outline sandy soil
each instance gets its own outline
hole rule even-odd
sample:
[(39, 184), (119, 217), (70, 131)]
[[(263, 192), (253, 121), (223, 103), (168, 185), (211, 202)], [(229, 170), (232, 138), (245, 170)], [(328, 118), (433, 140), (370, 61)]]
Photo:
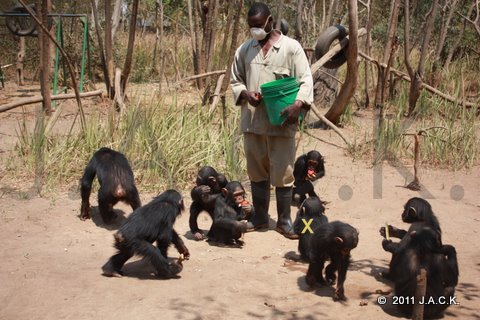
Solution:
[[(82, 221), (78, 218), (80, 203), (79, 194), (75, 192), (61, 192), (49, 198), (22, 199), (0, 180), (0, 257), (0, 319), (143, 319), (155, 317), (161, 319), (234, 319), (255, 318), (278, 319), (393, 319), (402, 317), (391, 304), (391, 293), (385, 306), (377, 304), (378, 291), (391, 292), (391, 284), (381, 279), (378, 274), (387, 267), (391, 255), (383, 251), (378, 230), (386, 222), (399, 227), (405, 227), (400, 218), (404, 203), (412, 196), (428, 197), (443, 229), (443, 241), (457, 247), (460, 277), (456, 293), (458, 304), (447, 308), (444, 319), (479, 319), (480, 277), (479, 247), (480, 211), (479, 189), (480, 167), (475, 167), (466, 173), (422, 169), (420, 178), (425, 190), (419, 193), (400, 187), (411, 180), (411, 164), (404, 173), (386, 164), (380, 167), (379, 174), (366, 162), (355, 162), (345, 155), (341, 140), (331, 131), (312, 130), (321, 141), (304, 135), (298, 154), (317, 148), (326, 158), (326, 176), (317, 183), (316, 189), (322, 198), (330, 202), (326, 213), (331, 221), (340, 220), (354, 225), (360, 232), (359, 246), (352, 252), (353, 261), (347, 275), (346, 286), (347, 303), (332, 301), (333, 288), (327, 287), (309, 290), (305, 282), (306, 264), (286, 259), (297, 252), (297, 241), (286, 239), (274, 231), (276, 216), (274, 197), (270, 207), (271, 231), (246, 233), (244, 248), (219, 247), (209, 243), (192, 241), (188, 226), (188, 210), (177, 221), (175, 227), (184, 239), (191, 253), (191, 259), (185, 262), (180, 280), (159, 280), (152, 276), (152, 269), (146, 261), (139, 259), (128, 261), (124, 268), (126, 276), (122, 278), (108, 278), (101, 275), (101, 267), (114, 252), (112, 233), (132, 210), (123, 204), (116, 207), (120, 215), (112, 226), (104, 226), (94, 207), (92, 220)], [(19, 111), (0, 114), (0, 157), (7, 157), (15, 141), (14, 131)], [(205, 213), (199, 218), (202, 229), (209, 229), (210, 219)], [(147, 203), (153, 195), (142, 194), (142, 202)], [(188, 206), (190, 202), (188, 190), (183, 190)], [(179, 254), (172, 248), (169, 255), (176, 258)], [(92, 194), (92, 204), (96, 207), (96, 200)], [(346, 133), (352, 138), (354, 134), (347, 129)]]

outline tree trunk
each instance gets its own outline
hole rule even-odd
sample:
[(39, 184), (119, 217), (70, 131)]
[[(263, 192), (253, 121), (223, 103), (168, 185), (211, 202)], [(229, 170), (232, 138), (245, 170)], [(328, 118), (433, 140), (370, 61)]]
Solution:
[[(109, 79), (114, 79), (114, 64), (113, 60), (112, 37), (112, 25), (111, 21), (112, 13), (111, 4), (111, 0), (105, 0), (104, 6), (105, 12), (105, 28), (104, 32), (105, 42), (105, 51), (106, 65)], [(112, 82), (110, 85), (107, 89), (110, 98), (113, 99), (115, 92)]]
[[(365, 48), (366, 54), (370, 56), (371, 54), (371, 31), (373, 27), (373, 15), (371, 9), (373, 6), (373, 0), (368, 0), (367, 5), (367, 30)], [(369, 63), (365, 59), (364, 63), (365, 75), (364, 74), (365, 96), (365, 105), (364, 103), (365, 108), (368, 108), (370, 104), (369, 89), (369, 72), (371, 69)]]
[(120, 24), (121, 18), (121, 10), (122, 0), (116, 0), (115, 3), (115, 4), (112, 17), (112, 42), (115, 37), (116, 33)]
[[(35, 178), (31, 193), (35, 195), (40, 195), (44, 184), (45, 162), (44, 150), (45, 148), (45, 116), (52, 114), (52, 107), (50, 91), (50, 64), (51, 60), (50, 51), (50, 39), (46, 33), (51, 30), (44, 30), (39, 27), (38, 30), (38, 41), (40, 56), (40, 86), (43, 99), (42, 104), (42, 108), (38, 108), (37, 112), (32, 144), (35, 157)], [(51, 10), (51, 0), (36, 0), (36, 16), (38, 17), (41, 24), (48, 26), (48, 15)]]
[(104, 76), (104, 82), (106, 86), (106, 90), (110, 98), (111, 79), (108, 72), (105, 55), (105, 52), (101, 35), (101, 31), (98, 16), (98, 11), (97, 6), (98, 0), (91, 0), (92, 12), (94, 19), (95, 28), (98, 42), (99, 53), (102, 66), (102, 68)]
[(17, 54), (16, 71), (16, 77), (17, 85), (19, 86), (23, 86), (24, 84), (24, 74), (23, 70), (25, 57), (25, 37), (20, 36), (22, 37), (18, 37), (19, 41), (19, 50)]
[[(466, 28), (467, 22), (466, 18), (465, 20), (464, 18), (462, 29), (460, 33), (456, 35), (456, 39), (453, 45), (451, 46), (446, 59), (443, 66), (444, 69), (448, 69), (450, 63), (453, 57), (454, 52), (455, 52), (460, 44), (461, 41)], [(467, 17), (470, 17), (472, 13), (475, 6), (474, 2), (470, 7), (467, 14)]]
[[(51, 60), (50, 39), (43, 30), (39, 28), (39, 37), (40, 67), (40, 82), (41, 92), (44, 99), (42, 104), (44, 112), (49, 116), (52, 112), (52, 107), (50, 95), (51, 73), (50, 75), (51, 65)], [(48, 15), (51, 10), (51, 0), (37, 0), (36, 6), (37, 8), (37, 16), (41, 19), (40, 21), (43, 25), (48, 26)]]
[(278, 4), (277, 13), (277, 19), (275, 24), (275, 28), (279, 30), (280, 30), (281, 21), (283, 13), (284, 0), (277, 0)]
[[(205, 28), (204, 17), (202, 9), (203, 8), (199, 0), (192, 0), (194, 5), (193, 6), (193, 16), (195, 31), (193, 35), (191, 35), (195, 37), (195, 41), (196, 49), (195, 47), (196, 57), (196, 65), (194, 60), (194, 66), (196, 66), (196, 74), (200, 74), (205, 73), (205, 56), (203, 51), (203, 47)], [(199, 90), (205, 87), (205, 79), (201, 78), (197, 80), (197, 86)]]
[(225, 92), (227, 90), (230, 83), (231, 68), (238, 43), (238, 35), (240, 32), (240, 17), (242, 14), (243, 4), (243, 0), (237, 0), (235, 4), (234, 9), (235, 14), (233, 18), (233, 29), (230, 46), (228, 58), (226, 66), (226, 75), (223, 84), (222, 88), (222, 92)]
[[(438, 0), (433, 0), (432, 6), (429, 15), (427, 19), (426, 26), (424, 30), (424, 37), (421, 50), (418, 67), (414, 74), (410, 74), (410, 69), (409, 73), (412, 80), (410, 88), (409, 97), (409, 103), (408, 116), (412, 115), (415, 109), (417, 101), (420, 95), (420, 91), (423, 85), (423, 81), (422, 78), (424, 74), (426, 57), (428, 52), (428, 48), (434, 25), (438, 4)], [(406, 7), (408, 3), (408, 0), (406, 0)], [(407, 17), (404, 18), (407, 20)]]
[(358, 47), (358, 25), (357, 4), (357, 0), (349, 0), (348, 4), (349, 26), (349, 43), (347, 53), (347, 69), (346, 80), (342, 86), (339, 94), (332, 106), (325, 116), (329, 120), (334, 124), (338, 125), (341, 116), (345, 110), (356, 88), (358, 79), (358, 67), (357, 63)]
[(121, 82), (122, 94), (125, 95), (128, 79), (131, 69), (133, 52), (135, 39), (135, 35), (137, 16), (138, 10), (139, 0), (133, 0), (131, 14), (130, 18), (129, 35), (126, 56), (122, 74)]
[[(396, 36), (398, 20), (399, 10), (400, 4), (400, 0), (395, 0), (391, 2), (391, 7), (389, 21), (388, 32), (386, 44), (384, 50), (383, 58), (381, 62), (386, 64), (390, 56), (392, 44)], [(376, 106), (380, 104), (385, 98), (381, 96), (382, 92), (385, 92), (386, 83), (388, 76), (383, 68), (379, 66), (378, 71), (378, 77), (375, 98), (374, 105)]]
[(298, 0), (297, 7), (296, 18), (295, 35), (295, 39), (301, 44), (303, 44), (303, 40), (302, 38), (303, 34), (302, 29), (302, 18), (304, 1), (302, 0)]

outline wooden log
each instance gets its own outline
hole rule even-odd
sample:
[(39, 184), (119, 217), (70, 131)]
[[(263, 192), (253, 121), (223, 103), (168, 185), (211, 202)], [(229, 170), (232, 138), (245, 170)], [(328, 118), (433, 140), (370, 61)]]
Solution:
[(412, 316), (412, 320), (423, 320), (424, 310), (424, 304), (420, 304), (419, 302), (422, 301), (423, 297), (425, 297), (426, 291), (427, 275), (426, 271), (423, 267), (417, 276), (416, 281), (417, 279), (417, 285), (414, 298), (415, 303), (413, 307)]
[[(0, 106), (0, 112), (4, 112), (20, 106), (32, 104), (42, 102), (43, 100), (42, 96), (39, 96), (26, 99), (18, 100), (14, 102), (6, 104)], [(52, 101), (55, 100), (62, 100), (76, 98), (76, 96), (73, 92), (69, 94), (63, 94), (51, 96)], [(96, 96), (100, 96), (103, 94), (103, 90), (92, 91), (88, 92), (80, 93), (80, 97), (82, 98)]]
[(347, 139), (342, 133), (338, 127), (330, 121), (323, 115), (320, 113), (313, 103), (312, 104), (310, 107), (311, 107), (311, 111), (324, 123), (340, 136), (344, 141), (347, 145), (349, 147), (351, 147), (351, 144)]

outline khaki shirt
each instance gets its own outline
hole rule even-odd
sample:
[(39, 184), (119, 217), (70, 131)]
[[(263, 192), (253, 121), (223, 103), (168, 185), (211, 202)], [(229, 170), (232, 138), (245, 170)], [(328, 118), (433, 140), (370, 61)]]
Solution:
[(260, 85), (272, 81), (289, 76), (296, 77), (300, 84), (300, 88), (296, 99), (301, 100), (304, 104), (309, 105), (313, 102), (313, 80), (307, 58), (302, 47), (297, 41), (282, 34), (279, 39), (264, 57), (260, 45), (256, 40), (252, 39), (248, 40), (237, 49), (232, 66), (231, 79), (231, 84), (236, 105), (241, 105), (241, 122), (240, 127), (243, 133), (248, 132), (262, 135), (279, 136), (294, 136), (297, 128), (297, 125), (290, 125), (284, 128), (280, 126), (275, 126), (271, 125), (268, 119), (263, 102), (256, 108), (252, 106), (245, 100), (240, 100), (240, 93), (244, 90), (260, 92)]

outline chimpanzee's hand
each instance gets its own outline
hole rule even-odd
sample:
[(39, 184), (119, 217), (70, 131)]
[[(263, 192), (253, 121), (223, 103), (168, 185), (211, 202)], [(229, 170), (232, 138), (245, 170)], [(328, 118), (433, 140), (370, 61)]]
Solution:
[(387, 249), (388, 245), (392, 243), (392, 240), (388, 240), (384, 239), (382, 241), (382, 246), (384, 250), (388, 251)]
[(245, 90), (241, 92), (241, 97), (247, 100), (249, 104), (253, 106), (253, 107), (257, 107), (260, 104), (262, 97), (260, 93), (255, 91), (249, 91)]
[[(388, 225), (389, 236), (392, 237), (398, 237), (397, 231), (399, 229), (391, 225)], [(385, 227), (381, 227), (379, 231), (380, 231), (380, 235), (385, 238), (386, 236), (386, 229)]]
[(307, 174), (306, 178), (311, 181), (315, 181), (317, 178), (316, 174), (315, 173), (315, 172), (311, 173), (307, 173)]
[(342, 287), (340, 287), (335, 290), (335, 292), (333, 298), (334, 301), (345, 301), (347, 300), (344, 294), (344, 288)]
[(199, 241), (205, 239), (205, 237), (203, 233), (199, 231), (198, 231), (193, 234), (193, 235), (195, 239), (195, 240)]
[(299, 118), (301, 108), (303, 104), (300, 100), (296, 100), (293, 104), (283, 110), (280, 114), (282, 116), (286, 115), (286, 117), (282, 124), (282, 126), (288, 125), (291, 124), (297, 124), (298, 122), (298, 116)]

